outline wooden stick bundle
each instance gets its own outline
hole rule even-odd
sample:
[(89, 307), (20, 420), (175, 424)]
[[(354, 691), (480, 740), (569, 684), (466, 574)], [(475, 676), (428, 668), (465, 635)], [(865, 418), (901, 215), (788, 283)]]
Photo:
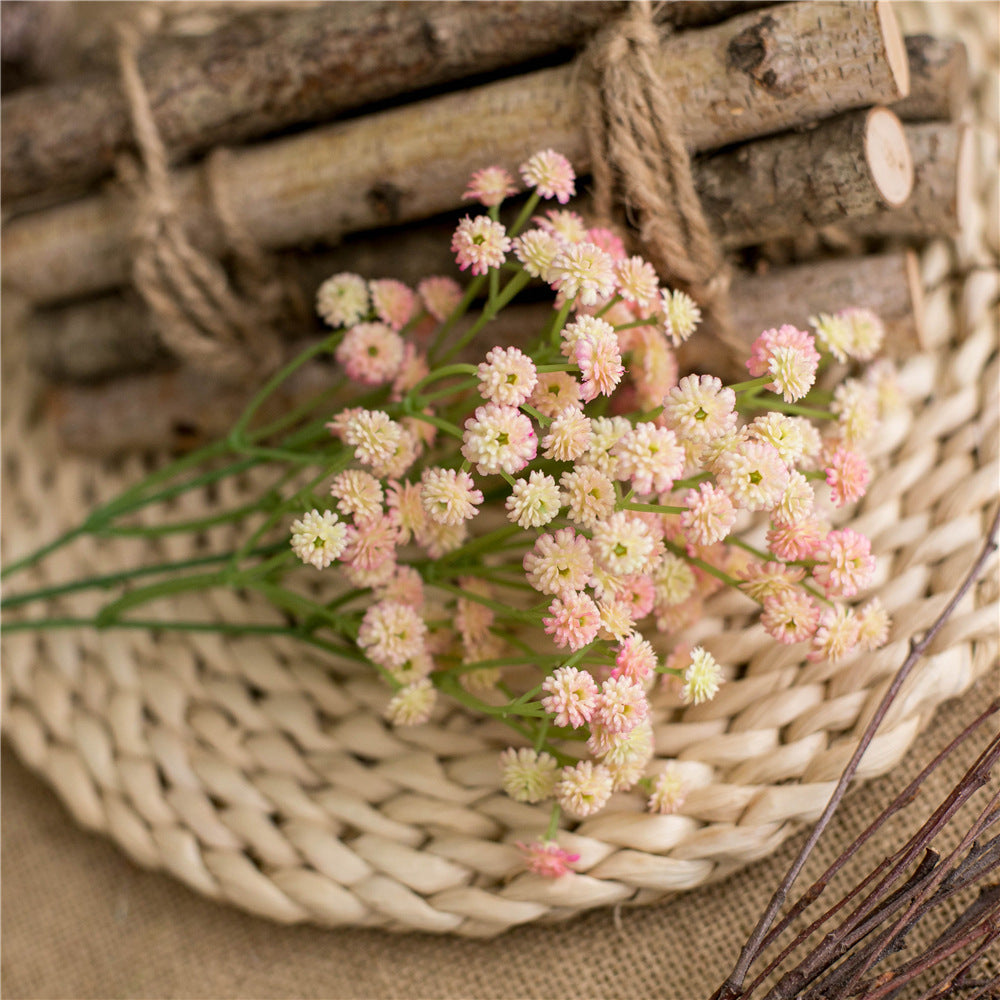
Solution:
[[(882, 108), (845, 115), (804, 134), (791, 133), (758, 141), (698, 163), (695, 181), (719, 245), (731, 249), (855, 215), (868, 217), (884, 204), (897, 204), (908, 195), (914, 173), (902, 126), (892, 113)], [(166, 353), (158, 347), (153, 317), (136, 295), (126, 297), (128, 322), (114, 320), (121, 311), (104, 297), (38, 314), (30, 341), (32, 356), (38, 368), (57, 379), (90, 380), (166, 362)], [(359, 272), (368, 277), (394, 277), (414, 284), (429, 273), (457, 273), (449, 248), (452, 221), (381, 236), (323, 255), (293, 269), (291, 257), (282, 258), (282, 270), (294, 275), (303, 300), (311, 301), (321, 280), (340, 270)], [(413, 273), (399, 273), (410, 265)], [(576, 206), (586, 213), (585, 202)]]
[[(220, 387), (216, 380), (192, 369), (127, 376), (94, 386), (66, 385), (50, 388), (47, 398), (48, 412), (68, 449), (93, 454), (107, 454), (139, 449), (192, 447), (225, 433), (255, 390)], [(750, 343), (762, 330), (781, 322), (807, 323), (812, 314), (835, 311), (848, 303), (869, 306), (885, 320), (891, 342), (900, 346), (922, 336), (922, 301), (917, 263), (911, 252), (880, 256), (818, 262), (785, 269), (761, 276), (739, 275), (733, 286), (734, 323)], [(512, 306), (500, 314), (469, 347), (470, 357), (481, 357), (494, 343), (527, 343), (551, 314), (550, 304)], [(733, 376), (731, 365), (710, 339), (696, 336), (686, 345), (680, 360), (685, 367)], [(314, 362), (274, 405), (288, 407), (328, 386), (331, 378), (330, 366)], [(122, 330), (133, 329), (134, 320), (126, 300), (119, 300), (114, 310)], [(301, 338), (288, 347), (291, 352), (301, 348)]]
[[(537, 149), (549, 145), (566, 153), (581, 173), (589, 167), (581, 93), (570, 65), (541, 71), (327, 127), (233, 154), (216, 166), (215, 179), (228, 193), (250, 235), (264, 247), (275, 248), (334, 240), (346, 233), (427, 217), (450, 208), (472, 170), (493, 161), (512, 168)], [(794, 127), (856, 107), (895, 101), (908, 92), (908, 72), (902, 36), (886, 2), (835, 4), (792, 3), (742, 15), (717, 26), (675, 35), (663, 43), (658, 67), (683, 116), (684, 137), (693, 150), (705, 150)], [(51, 302), (88, 294), (128, 282), (134, 207), (131, 197), (115, 192), (15, 219), (6, 228), (6, 279), (35, 302)], [(222, 252), (224, 240), (211, 206), (204, 170), (191, 167), (177, 174), (175, 188), (185, 227), (197, 244), (212, 253)]]
[[(314, 8), (258, 9), (251, 3), (205, 36), (150, 38), (139, 61), (158, 128), (176, 163), (218, 145), (246, 142), (291, 126), (330, 120), (354, 108), (579, 48), (603, 25), (626, 10), (625, 0), (526, 0), (484, 3), (371, 0), (322, 4)], [(49, 189), (90, 183), (111, 172), (116, 155), (133, 143), (129, 114), (117, 73), (105, 72), (54, 85), (36, 87), (2, 100), (4, 140), (0, 163), (4, 202)], [(660, 18), (674, 26), (711, 23), (748, 8), (748, 4), (709, 1), (666, 4)]]

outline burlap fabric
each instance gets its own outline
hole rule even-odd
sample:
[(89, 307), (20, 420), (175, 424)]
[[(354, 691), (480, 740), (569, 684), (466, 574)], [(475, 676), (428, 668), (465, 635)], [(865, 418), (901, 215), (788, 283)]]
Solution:
[[(78, 829), (57, 799), (6, 750), (3, 756), (3, 996), (7, 998), (216, 997), (372, 998), (598, 998), (696, 1000), (707, 997), (728, 972), (742, 943), (798, 847), (802, 837), (792, 838), (775, 854), (718, 885), (679, 896), (667, 904), (619, 910), (604, 908), (559, 925), (519, 927), (491, 942), (369, 930), (278, 926), (199, 897), (168, 877), (134, 867), (110, 842)], [(849, 797), (803, 873), (803, 884), (814, 878), (948, 739), (998, 690), (1000, 675), (996, 671), (940, 710), (920, 745), (891, 775), (873, 782)], [(982, 748), (990, 733), (982, 731), (924, 785), (918, 804), (892, 824), (842, 874), (836, 885), (853, 884), (931, 809)], [(943, 929), (942, 918), (919, 926), (914, 948)]]
[[(4, 834), (4, 992), (9, 996), (628, 996), (704, 997), (718, 983), (787, 861), (791, 848), (723, 884), (649, 910), (602, 911), (561, 926), (516, 929), (494, 944), (442, 940), (422, 935), (397, 936), (371, 930), (325, 932), (307, 928), (278, 928), (199, 899), (162, 877), (138, 871), (106, 844), (78, 832), (49, 793), (32, 784), (18, 764), (5, 761)], [(995, 674), (955, 705), (948, 707), (889, 782), (894, 787), (916, 771), (932, 747), (953, 730), (956, 714), (971, 714), (998, 682)], [(878, 782), (850, 799), (832, 835), (812, 863), (817, 871), (884, 801), (887, 782)], [(996, 34), (993, 25), (980, 23), (968, 35), (975, 57)], [(966, 22), (989, 21), (996, 7), (985, 4), (957, 5)], [(942, 786), (955, 779), (958, 766), (940, 774)], [(929, 10), (939, 21), (954, 15)], [(927, 806), (935, 800), (928, 787)]]

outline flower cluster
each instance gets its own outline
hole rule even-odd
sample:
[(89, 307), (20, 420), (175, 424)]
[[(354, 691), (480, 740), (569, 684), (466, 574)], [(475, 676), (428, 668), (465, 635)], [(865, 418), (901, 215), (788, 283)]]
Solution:
[[(392, 688), (386, 716), (395, 725), (420, 725), (437, 711), (439, 692), (516, 724), (534, 743), (501, 754), (501, 784), (521, 803), (554, 802), (559, 813), (580, 819), (598, 812), (615, 792), (643, 787), (655, 812), (683, 808), (685, 781), (675, 766), (654, 775), (653, 706), (663, 687), (682, 705), (710, 700), (739, 664), (720, 664), (708, 647), (682, 641), (711, 593), (728, 584), (759, 603), (761, 626), (780, 644), (802, 644), (803, 659), (835, 659), (885, 643), (890, 620), (876, 599), (855, 609), (875, 578), (870, 540), (843, 524), (843, 509), (862, 498), (872, 475), (864, 452), (890, 396), (885, 373), (849, 375), (817, 392), (815, 384), (832, 362), (870, 361), (884, 334), (876, 317), (857, 308), (815, 318), (812, 332), (787, 325), (761, 332), (751, 347), (746, 380), (729, 386), (713, 375), (679, 374), (674, 348), (693, 334), (701, 317), (696, 303), (681, 291), (662, 287), (655, 270), (609, 230), (591, 227), (570, 207), (537, 210), (542, 198), (568, 205), (576, 180), (568, 160), (548, 149), (530, 158), (518, 171), (530, 192), (519, 231), (500, 222), (500, 208), (518, 190), (513, 175), (499, 165), (478, 170), (465, 193), (490, 211), (461, 220), (450, 244), (459, 268), (473, 276), (468, 290), (446, 277), (429, 277), (416, 288), (339, 273), (318, 290), (318, 313), (338, 331), (334, 357), (350, 381), (377, 393), (333, 415), (327, 425), (343, 456), (322, 500), (292, 524), (292, 548), (301, 561), (322, 570), (335, 565), (351, 590), (336, 605), (354, 623), (356, 646)], [(535, 341), (494, 346), (472, 363), (451, 360), (529, 282), (547, 285), (556, 300), (551, 320)], [(557, 846), (554, 825), (546, 836), (524, 849), (530, 870), (549, 876), (564, 873), (577, 858)], [(749, 545), (733, 532), (759, 523), (759, 545)], [(463, 315), (477, 295), (489, 295), (477, 320)], [(528, 667), (537, 675), (515, 692)]]

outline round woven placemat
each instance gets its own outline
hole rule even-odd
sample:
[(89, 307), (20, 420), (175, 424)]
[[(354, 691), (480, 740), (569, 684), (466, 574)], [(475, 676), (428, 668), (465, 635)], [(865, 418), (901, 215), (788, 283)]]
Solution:
[[(522, 922), (559, 918), (612, 902), (644, 903), (718, 879), (773, 850), (799, 823), (817, 816), (910, 641), (937, 617), (977, 554), (996, 501), (999, 474), (996, 239), (979, 219), (957, 244), (936, 243), (923, 255), (930, 345), (903, 363), (900, 381), (908, 405), (880, 435), (872, 486), (853, 514), (880, 559), (876, 593), (895, 619), (890, 641), (883, 649), (835, 663), (806, 663), (801, 647), (775, 647), (736, 595), (718, 595), (694, 635), (736, 671), (713, 702), (684, 710), (665, 692), (653, 702), (657, 753), (680, 759), (691, 790), (677, 816), (649, 815), (639, 794), (619, 793), (601, 815), (562, 829), (559, 841), (580, 855), (577, 873), (549, 881), (524, 872), (515, 841), (534, 838), (547, 824), (548, 808), (516, 804), (500, 791), (496, 752), (511, 742), (509, 730), (444, 706), (427, 726), (392, 730), (381, 720), (387, 689), (356, 666), (335, 664), (282, 638), (226, 639), (206, 633), (65, 630), (4, 636), (3, 729), (22, 759), (53, 785), (80, 824), (108, 835), (141, 865), (166, 869), (194, 889), (272, 919), (490, 935)], [(40, 389), (27, 374), (16, 332), (4, 349), (4, 560), (14, 559), (67, 529), (92, 504), (142, 476), (142, 462), (100, 463), (63, 454), (35, 407)], [(895, 704), (859, 770), (861, 779), (888, 771), (902, 758), (941, 701), (961, 694), (997, 660), (996, 564), (953, 614)], [(23, 578), (36, 585), (192, 554), (193, 542), (172, 536), (156, 540), (83, 538)], [(272, 620), (274, 612), (235, 593), (213, 592), (194, 601), (164, 600), (150, 614)], [(238, 504), (254, 484), (243, 479), (206, 494), (188, 494), (170, 513), (193, 516)], [(995, 131), (982, 140), (979, 211), (987, 217), (995, 163)], [(46, 608), (53, 615), (90, 615), (101, 604), (100, 594), (76, 594)], [(232, 527), (219, 527), (199, 544), (232, 545)]]

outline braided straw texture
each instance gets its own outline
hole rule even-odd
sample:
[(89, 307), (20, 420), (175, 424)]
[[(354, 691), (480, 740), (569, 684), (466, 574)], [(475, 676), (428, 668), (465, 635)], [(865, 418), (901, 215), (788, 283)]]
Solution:
[[(873, 485), (853, 514), (880, 559), (876, 592), (895, 619), (886, 647), (836, 663), (805, 663), (800, 647), (777, 647), (751, 619), (749, 604), (738, 595), (717, 595), (691, 639), (703, 642), (733, 673), (714, 701), (684, 710), (668, 692), (655, 696), (656, 752), (680, 759), (691, 790), (678, 815), (650, 815), (638, 793), (619, 793), (602, 814), (561, 830), (561, 844), (580, 855), (577, 872), (552, 881), (523, 872), (515, 841), (536, 838), (547, 824), (548, 808), (517, 804), (500, 791), (497, 752), (511, 742), (510, 730), (446, 706), (424, 727), (391, 730), (380, 720), (388, 690), (356, 665), (332, 663), (284, 638), (225, 639), (211, 633), (71, 630), (9, 634), (3, 639), (3, 730), (23, 760), (53, 785), (79, 824), (113, 838), (139, 865), (167, 870), (195, 890), (274, 920), (491, 936), (522, 922), (560, 919), (610, 902), (648, 903), (720, 878), (771, 851), (802, 823), (818, 815), (910, 640), (937, 617), (977, 554), (996, 501), (998, 478), (997, 240), (984, 222), (995, 193), (996, 131), (981, 136), (979, 219), (957, 244), (935, 243), (924, 253), (927, 325), (935, 344), (903, 363), (901, 381), (907, 406), (880, 434)], [(35, 409), (37, 394), (13, 337), (5, 339), (4, 435), (4, 560), (16, 559), (77, 522), (84, 510), (142, 476), (142, 462), (98, 463), (63, 454)], [(900, 761), (942, 701), (960, 695), (997, 660), (998, 593), (995, 560), (983, 581), (967, 595), (894, 705), (861, 766), (861, 779), (887, 772)], [(72, 577), (200, 554), (202, 548), (183, 537), (80, 539), (17, 583), (44, 586)], [(234, 592), (159, 601), (149, 616), (274, 621), (274, 612)], [(254, 483), (241, 479), (174, 503), (170, 517), (195, 517), (245, 502)], [(102, 595), (76, 594), (51, 601), (51, 615), (91, 615)], [(201, 545), (233, 546), (235, 527), (211, 528)]]

